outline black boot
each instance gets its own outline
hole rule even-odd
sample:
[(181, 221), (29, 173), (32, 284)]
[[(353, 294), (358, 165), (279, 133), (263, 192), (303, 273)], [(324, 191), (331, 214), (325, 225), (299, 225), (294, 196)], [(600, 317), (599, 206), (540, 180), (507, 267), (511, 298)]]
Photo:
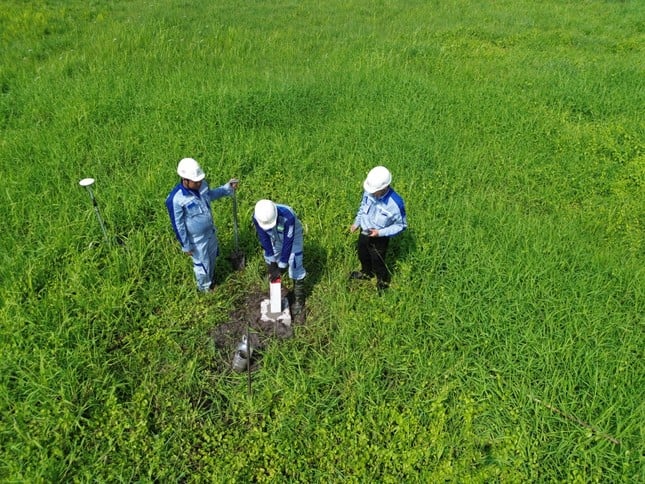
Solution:
[(291, 309), (292, 316), (295, 322), (303, 322), (305, 313), (305, 287), (304, 280), (301, 279), (294, 282), (294, 301), (293, 305)]
[(379, 295), (383, 295), (389, 287), (389, 283), (383, 280), (378, 280), (377, 283), (377, 290)]

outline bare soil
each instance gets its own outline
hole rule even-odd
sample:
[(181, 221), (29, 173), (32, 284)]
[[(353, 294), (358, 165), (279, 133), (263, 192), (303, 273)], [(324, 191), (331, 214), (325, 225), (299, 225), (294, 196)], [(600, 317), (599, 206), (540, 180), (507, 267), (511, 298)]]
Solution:
[[(255, 290), (250, 292), (240, 303), (238, 308), (230, 313), (230, 320), (217, 326), (211, 330), (211, 334), (216, 352), (220, 355), (218, 369), (225, 370), (230, 369), (237, 346), (242, 342), (243, 336), (249, 333), (249, 341), (253, 351), (251, 362), (251, 370), (257, 370), (262, 351), (273, 341), (287, 339), (293, 337), (293, 327), (280, 322), (262, 321), (260, 307), (263, 300), (268, 298), (266, 291)], [(282, 293), (283, 297), (287, 296), (287, 290), (283, 286)]]

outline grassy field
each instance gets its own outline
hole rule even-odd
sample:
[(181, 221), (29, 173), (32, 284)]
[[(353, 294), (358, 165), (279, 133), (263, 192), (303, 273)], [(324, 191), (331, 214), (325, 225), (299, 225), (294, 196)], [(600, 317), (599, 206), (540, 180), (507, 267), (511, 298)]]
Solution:
[[(0, 0), (0, 164), (2, 168), (0, 252), (0, 482), (120, 481), (291, 482), (643, 482), (645, 399), (644, 346), (645, 88), (645, 3), (637, 1), (419, 1), (160, 1)], [(309, 273), (308, 319), (289, 340), (276, 341), (264, 350), (249, 397), (246, 376), (231, 372), (214, 347), (210, 331), (227, 321), (249, 292), (263, 289), (263, 259), (249, 221), (254, 203), (264, 197), (294, 206), (305, 225), (305, 260)], [(249, 262), (244, 272), (234, 272), (225, 258), (234, 247), (230, 199), (213, 204), (223, 253), (218, 262), (219, 291), (208, 296), (197, 295), (189, 262), (174, 239), (163, 201), (175, 182), (177, 161), (187, 155), (201, 161), (212, 185), (240, 177), (241, 243)], [(408, 208), (409, 230), (392, 241), (389, 264), (394, 274), (391, 290), (380, 298), (371, 284), (350, 285), (346, 275), (357, 267), (354, 236), (348, 233), (368, 170), (379, 163), (389, 167)], [(86, 192), (77, 181), (94, 176), (94, 190), (111, 242), (106, 244)]]

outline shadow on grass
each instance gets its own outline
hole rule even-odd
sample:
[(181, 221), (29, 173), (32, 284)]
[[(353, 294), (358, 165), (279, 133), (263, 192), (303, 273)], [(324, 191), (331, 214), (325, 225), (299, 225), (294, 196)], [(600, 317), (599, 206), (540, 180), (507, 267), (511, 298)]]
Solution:
[(386, 257), (386, 264), (391, 273), (398, 261), (406, 261), (412, 254), (416, 252), (416, 241), (413, 229), (406, 229), (405, 231), (396, 236), (391, 239)]
[[(390, 239), (386, 255), (385, 262), (387, 268), (393, 280), (396, 278), (397, 272), (396, 268), (398, 264), (405, 261), (412, 256), (417, 251), (415, 235), (409, 228), (403, 232), (395, 236)], [(356, 263), (359, 264), (357, 245), (357, 241), (353, 241), (353, 249), (356, 259)]]

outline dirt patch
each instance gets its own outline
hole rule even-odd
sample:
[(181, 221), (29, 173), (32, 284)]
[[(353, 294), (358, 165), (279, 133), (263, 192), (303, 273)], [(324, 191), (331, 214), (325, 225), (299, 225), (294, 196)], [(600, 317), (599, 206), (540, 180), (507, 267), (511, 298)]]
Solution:
[[(251, 360), (251, 371), (258, 368), (262, 352), (273, 340), (281, 340), (293, 337), (293, 328), (280, 322), (262, 321), (260, 311), (261, 301), (268, 298), (266, 291), (255, 290), (250, 292), (246, 298), (239, 302), (239, 307), (230, 313), (230, 320), (217, 326), (211, 330), (211, 336), (215, 345), (215, 349), (219, 356), (218, 369), (222, 371), (229, 370), (237, 347), (247, 333), (248, 328), (250, 345), (253, 349), (253, 354)], [(287, 297), (287, 290), (283, 286), (282, 291), (282, 297)]]

